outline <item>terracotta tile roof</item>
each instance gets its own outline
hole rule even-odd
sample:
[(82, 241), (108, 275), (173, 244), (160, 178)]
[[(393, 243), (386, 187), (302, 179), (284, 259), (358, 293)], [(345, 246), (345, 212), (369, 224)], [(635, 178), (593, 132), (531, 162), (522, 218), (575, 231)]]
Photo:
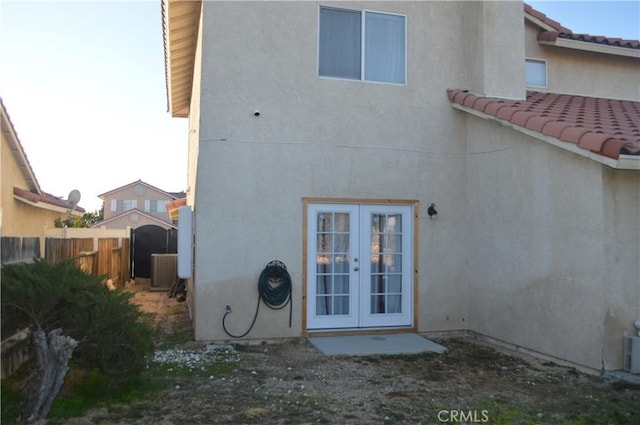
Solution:
[(448, 97), (451, 102), (468, 107), (483, 113), (559, 140), (563, 142), (575, 144), (579, 147), (617, 160), (620, 154), (633, 155), (640, 155), (640, 102), (607, 99), (569, 95), (528, 91), (526, 101), (515, 101), (479, 96), (462, 89), (448, 90)]
[[(68, 209), (70, 206), (68, 202), (61, 198), (42, 191), (25, 151), (17, 135), (17, 133), (1, 97), (0, 98), (1, 131), (5, 138), (29, 189), (24, 189), (17, 187), (12, 188), (14, 195), (27, 201), (36, 203), (39, 202)], [(75, 211), (85, 213), (84, 209), (76, 206)]]
[(575, 34), (569, 29), (561, 25), (560, 23), (549, 18), (544, 14), (536, 10), (525, 2), (524, 7), (524, 12), (536, 18), (554, 30), (541, 31), (537, 37), (538, 41), (549, 42), (555, 42), (558, 38), (562, 39), (578, 41), (634, 49), (640, 49), (640, 40), (630, 40), (597, 35), (581, 34)]
[(593, 43), (640, 50), (640, 40), (628, 40), (617, 38), (613, 38), (602, 36), (597, 36), (586, 34), (579, 34), (548, 31), (544, 31), (537, 34), (537, 40), (540, 41), (555, 42), (558, 38), (577, 41)]
[(564, 27), (558, 22), (549, 18), (544, 14), (536, 10), (525, 2), (524, 7), (524, 12), (532, 16), (533, 16), (554, 29), (558, 32), (567, 33), (573, 33), (569, 28)]
[(176, 199), (182, 198), (186, 197), (186, 193), (183, 191), (179, 191), (181, 192), (166, 192), (168, 193)]
[[(40, 194), (16, 187), (14, 187), (13, 190), (14, 195), (21, 198), (35, 203), (42, 202), (47, 204), (56, 206), (67, 209), (72, 208), (69, 202), (61, 198), (45, 192), (41, 192)], [(85, 212), (85, 209), (80, 207), (76, 207), (75, 211), (83, 213)]]
[(179, 208), (187, 205), (187, 201), (186, 197), (181, 197), (183, 198), (176, 199), (170, 202), (165, 205), (166, 210), (171, 220), (178, 220), (179, 216)]

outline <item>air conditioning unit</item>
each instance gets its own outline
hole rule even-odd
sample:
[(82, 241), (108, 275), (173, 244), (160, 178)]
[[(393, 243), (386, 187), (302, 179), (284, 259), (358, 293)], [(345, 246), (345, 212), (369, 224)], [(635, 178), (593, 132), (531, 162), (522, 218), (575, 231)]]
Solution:
[(632, 373), (640, 373), (640, 336), (624, 336), (624, 356), (623, 367), (624, 371)]
[(150, 290), (170, 290), (174, 283), (177, 276), (177, 254), (151, 254), (151, 275)]

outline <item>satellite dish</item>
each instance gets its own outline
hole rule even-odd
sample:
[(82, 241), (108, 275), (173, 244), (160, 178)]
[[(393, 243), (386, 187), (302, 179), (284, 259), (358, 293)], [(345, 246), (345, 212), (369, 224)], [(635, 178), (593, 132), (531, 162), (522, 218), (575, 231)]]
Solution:
[(81, 194), (78, 190), (74, 189), (69, 193), (68, 197), (68, 201), (72, 208), (75, 208), (78, 204), (81, 198)]

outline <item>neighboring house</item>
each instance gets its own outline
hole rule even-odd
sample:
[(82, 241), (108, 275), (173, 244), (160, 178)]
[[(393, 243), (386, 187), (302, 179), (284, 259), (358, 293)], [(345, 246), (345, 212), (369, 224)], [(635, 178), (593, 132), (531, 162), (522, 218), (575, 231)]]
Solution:
[(104, 193), (98, 196), (103, 202), (103, 220), (95, 224), (94, 227), (121, 228), (135, 228), (150, 224), (157, 225), (166, 229), (175, 228), (173, 221), (168, 214), (166, 205), (186, 195), (182, 192), (166, 192), (143, 181), (139, 180)]
[[(168, 103), (171, 115), (190, 119), (187, 204), (193, 209), (194, 252), (189, 301), (197, 340), (228, 340), (221, 321), (230, 305), (226, 327), (237, 335), (247, 330), (255, 311), (257, 279), (265, 265), (274, 258), (285, 263), (293, 281), (293, 315), (263, 308), (248, 338), (263, 339), (352, 332), (417, 332), (433, 334), (463, 331), (491, 341), (590, 370), (621, 369), (623, 336), (634, 332), (633, 321), (640, 318), (640, 143), (639, 42), (576, 35), (521, 2), (189, 2), (164, 0), (163, 7)], [(432, 203), (439, 214), (427, 214)]]
[(53, 228), (56, 219), (66, 219), (69, 215), (80, 216), (86, 211), (82, 208), (73, 206), (66, 200), (43, 191), (29, 162), (26, 154), (8, 114), (4, 104), (0, 98), (2, 146), (0, 153), (1, 170), (0, 189), (0, 232), (3, 237), (40, 238), (40, 255), (44, 257), (44, 250), (45, 228)]

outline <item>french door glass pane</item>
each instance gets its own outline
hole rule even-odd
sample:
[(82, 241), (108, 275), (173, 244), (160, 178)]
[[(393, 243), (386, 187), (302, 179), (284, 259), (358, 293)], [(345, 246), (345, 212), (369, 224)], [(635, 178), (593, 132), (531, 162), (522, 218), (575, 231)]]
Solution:
[(331, 280), (331, 276), (325, 275), (318, 275), (316, 281), (317, 281), (316, 288), (316, 293), (319, 294), (331, 294), (332, 292)]
[(331, 315), (333, 311), (332, 306), (332, 301), (330, 296), (316, 296), (316, 314), (319, 316)]
[(387, 286), (387, 292), (392, 293), (401, 293), (402, 278), (402, 274), (396, 274), (394, 275), (388, 275), (386, 280)]
[(337, 294), (348, 294), (349, 292), (349, 276), (347, 275), (335, 275), (334, 278), (334, 293)]
[(321, 254), (327, 253), (331, 253), (333, 250), (333, 235), (330, 233), (319, 233), (317, 236), (317, 253)]
[(320, 212), (317, 216), (316, 296), (316, 314), (320, 316), (331, 315), (342, 315), (349, 314), (349, 260), (350, 245), (349, 222), (350, 217), (348, 213)]
[(324, 255), (318, 254), (317, 259), (316, 270), (318, 274), (332, 273), (333, 269), (333, 264), (332, 255)]
[(370, 304), (371, 314), (402, 313), (402, 262), (403, 258), (402, 243), (402, 214), (371, 214), (371, 246), (370, 269), (371, 275), (370, 282), (371, 300)]
[(400, 313), (402, 312), (401, 301), (401, 295), (387, 295), (387, 301), (386, 305), (387, 309), (386, 313)]

